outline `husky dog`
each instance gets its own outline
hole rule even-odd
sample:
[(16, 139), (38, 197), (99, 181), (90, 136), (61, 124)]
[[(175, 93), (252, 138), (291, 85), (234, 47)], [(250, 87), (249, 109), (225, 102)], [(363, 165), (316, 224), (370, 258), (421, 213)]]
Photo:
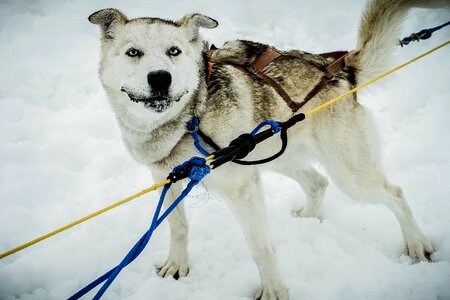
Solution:
[[(118, 121), (126, 147), (135, 160), (150, 167), (155, 181), (164, 180), (173, 167), (198, 154), (184, 125), (196, 115), (201, 121), (199, 128), (221, 147), (226, 147), (233, 138), (252, 129), (264, 119), (285, 121), (292, 116), (292, 111), (275, 90), (257, 77), (225, 63), (215, 63), (208, 82), (205, 54), (209, 47), (199, 34), (199, 28), (215, 28), (219, 23), (208, 16), (197, 14), (188, 15), (175, 22), (158, 18), (139, 18), (130, 20), (117, 9), (104, 9), (91, 14), (89, 21), (100, 26), (102, 34), (100, 74), (102, 82)], [(284, 156), (264, 166), (292, 178), (304, 189), (307, 200), (305, 207), (296, 213), (298, 217), (318, 217), (328, 180), (312, 167), (312, 162), (319, 161), (324, 165), (333, 181), (355, 200), (370, 203), (383, 203), (394, 213), (400, 225), (408, 255), (414, 260), (427, 261), (434, 248), (419, 228), (405, 199), (401, 188), (390, 183), (379, 166), (378, 149), (371, 117), (353, 94), (347, 99), (312, 116), (288, 131), (290, 143)], [(224, 198), (240, 224), (254, 260), (258, 267), (261, 285), (254, 296), (258, 299), (288, 299), (288, 293), (278, 269), (275, 252), (270, 240), (260, 176), (261, 168), (241, 166), (230, 163), (219, 168), (206, 178), (209, 187)], [(411, 7), (424, 6), (442, 7), (448, 4), (444, 1), (395, 0), (369, 0), (365, 9), (359, 28), (356, 50), (346, 57), (344, 70), (296, 113), (304, 112), (352, 88), (379, 73), (395, 47), (398, 27)], [(285, 89), (294, 100), (301, 101), (322, 77), (332, 59), (299, 51), (291, 51), (289, 55), (279, 57), (265, 67), (264, 72)], [(172, 276), (176, 278), (188, 275), (188, 225), (182, 202), (169, 217), (170, 231), (170, 248), (167, 260), (157, 271), (161, 277)], [(217, 61), (235, 60), (243, 64), (267, 46), (243, 41), (231, 41), (213, 55)], [(279, 149), (279, 140), (271, 139), (255, 149), (249, 159), (269, 156)], [(169, 191), (165, 205), (170, 205), (181, 192), (181, 185), (174, 185)]]

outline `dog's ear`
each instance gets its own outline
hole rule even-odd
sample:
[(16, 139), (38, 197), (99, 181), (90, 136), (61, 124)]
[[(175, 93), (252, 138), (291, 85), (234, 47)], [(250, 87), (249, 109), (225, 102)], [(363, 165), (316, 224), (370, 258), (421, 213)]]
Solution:
[(196, 13), (194, 14), (186, 15), (178, 21), (178, 24), (183, 27), (185, 27), (191, 30), (194, 37), (194, 38), (198, 37), (200, 27), (211, 29), (212, 29), (218, 26), (218, 22), (215, 20), (205, 15), (204, 15)]
[(101, 27), (104, 39), (113, 39), (115, 29), (119, 26), (124, 24), (128, 22), (128, 20), (126, 16), (118, 10), (113, 8), (106, 8), (108, 9), (103, 9), (93, 13), (87, 18), (91, 23), (102, 26)]

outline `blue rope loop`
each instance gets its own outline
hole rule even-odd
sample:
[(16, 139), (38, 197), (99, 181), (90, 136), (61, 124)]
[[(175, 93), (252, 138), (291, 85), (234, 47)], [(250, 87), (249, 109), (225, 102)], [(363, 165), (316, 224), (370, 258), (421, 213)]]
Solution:
[(193, 116), (192, 120), (191, 121), (186, 123), (186, 128), (189, 132), (193, 132), (197, 131), (199, 124), (199, 118), (197, 116)]
[(271, 120), (265, 120), (259, 124), (251, 133), (251, 135), (256, 135), (261, 129), (262, 128), (267, 125), (270, 125), (271, 129), (273, 130), (276, 135), (281, 129), (278, 122)]
[(188, 170), (188, 177), (190, 181), (187, 186), (180, 195), (160, 217), (160, 214), (163, 203), (167, 193), (170, 188), (172, 183), (165, 185), (163, 189), (158, 203), (152, 219), (150, 227), (132, 248), (118, 265), (104, 274), (67, 299), (70, 300), (77, 300), (103, 282), (105, 282), (93, 298), (95, 300), (100, 299), (121, 271), (139, 256), (150, 240), (153, 234), (156, 229), (189, 193), (195, 185), (197, 185), (206, 175), (210, 173), (210, 168), (206, 163), (205, 158), (193, 157), (181, 165), (174, 167), (173, 172), (178, 172), (184, 170)]
[(450, 25), (450, 21), (448, 21), (448, 22), (432, 28), (424, 29), (416, 33), (412, 33), (411, 35), (400, 40), (399, 41), (399, 45), (402, 47), (409, 44), (410, 42), (424, 40), (429, 39), (435, 31), (437, 31), (449, 25)]

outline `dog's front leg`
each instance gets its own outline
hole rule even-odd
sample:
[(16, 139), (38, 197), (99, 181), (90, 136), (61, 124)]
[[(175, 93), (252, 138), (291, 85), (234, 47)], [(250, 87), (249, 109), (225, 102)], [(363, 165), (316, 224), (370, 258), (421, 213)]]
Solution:
[[(255, 171), (244, 171), (240, 169), (235, 172), (227, 172), (221, 176), (215, 176), (213, 180), (217, 180), (213, 184), (219, 193), (226, 199), (229, 206), (241, 226), (246, 240), (253, 258), (257, 265), (261, 280), (261, 285), (255, 296), (256, 299), (273, 300), (283, 300), (288, 299), (288, 292), (282, 281), (278, 270), (277, 261), (274, 249), (270, 241), (265, 205), (263, 199), (259, 173)], [(234, 166), (229, 166), (230, 170)], [(213, 179), (212, 175), (209, 179)]]
[[(167, 277), (171, 276), (176, 279), (187, 276), (189, 271), (188, 266), (188, 254), (187, 250), (188, 246), (188, 226), (183, 201), (169, 214), (167, 218), (169, 223), (170, 231), (170, 245), (168, 258), (163, 265), (157, 268), (158, 275), (162, 277)], [(182, 187), (180, 183), (176, 184), (173, 184), (167, 193), (164, 203), (166, 210), (181, 193)], [(159, 176), (155, 178), (161, 177)]]

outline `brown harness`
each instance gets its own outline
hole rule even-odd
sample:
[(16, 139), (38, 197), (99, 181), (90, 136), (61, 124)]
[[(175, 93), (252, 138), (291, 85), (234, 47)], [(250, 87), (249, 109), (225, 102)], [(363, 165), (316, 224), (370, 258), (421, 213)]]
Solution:
[(301, 102), (293, 101), (284, 88), (263, 72), (264, 69), (272, 62), (281, 56), (292, 56), (289, 54), (283, 53), (273, 48), (268, 49), (254, 59), (249, 65), (243, 65), (226, 62), (218, 62), (213, 60), (211, 56), (215, 49), (211, 49), (208, 53), (207, 83), (209, 84), (210, 77), (212, 73), (214, 63), (221, 63), (231, 65), (241, 70), (255, 75), (273, 88), (292, 110), (295, 113), (309, 101), (344, 69), (345, 65), (345, 58), (349, 51), (338, 51), (319, 54), (323, 57), (336, 59), (326, 68), (326, 73), (316, 85), (312, 88)]

